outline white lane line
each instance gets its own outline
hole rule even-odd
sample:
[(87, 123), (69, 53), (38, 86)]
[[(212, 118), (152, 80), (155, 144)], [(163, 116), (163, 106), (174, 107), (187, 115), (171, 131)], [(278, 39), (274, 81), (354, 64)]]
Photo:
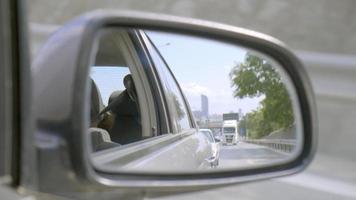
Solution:
[(303, 187), (329, 193), (343, 196), (348, 197), (356, 198), (356, 184), (353, 184), (333, 179), (327, 178), (325, 178), (321, 176), (308, 173), (303, 173), (305, 174), (300, 174), (290, 177), (276, 179), (277, 181), (284, 182), (302, 187)]

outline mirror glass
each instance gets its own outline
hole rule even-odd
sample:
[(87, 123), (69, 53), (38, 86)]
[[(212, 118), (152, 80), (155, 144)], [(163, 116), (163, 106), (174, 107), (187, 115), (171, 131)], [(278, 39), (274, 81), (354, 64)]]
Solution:
[(280, 65), (272, 58), (254, 49), (250, 49), (235, 43), (201, 36), (152, 30), (120, 28), (107, 28), (98, 34), (92, 60), (89, 79), (90, 123), (88, 130), (88, 137), (91, 161), (97, 169), (114, 172), (167, 173), (194, 173), (227, 170), (258, 168), (277, 165), (291, 161), (299, 155), (303, 140), (302, 124), (299, 105), (294, 87), (289, 77)]

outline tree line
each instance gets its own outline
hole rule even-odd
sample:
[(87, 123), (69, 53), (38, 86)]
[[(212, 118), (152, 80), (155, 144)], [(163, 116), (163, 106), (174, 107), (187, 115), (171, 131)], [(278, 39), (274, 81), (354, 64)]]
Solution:
[(263, 97), (259, 107), (255, 110), (246, 114), (239, 123), (240, 129), (247, 129), (249, 137), (255, 139), (261, 138), (268, 135), (274, 131), (281, 130), (291, 127), (294, 121), (294, 118), (292, 104), (287, 90), (284, 83), (282, 82), (280, 74), (276, 70), (270, 63), (258, 56), (251, 54), (247, 54), (244, 62), (233, 67), (230, 73), (231, 85), (233, 89), (233, 96), (239, 99), (246, 98)]

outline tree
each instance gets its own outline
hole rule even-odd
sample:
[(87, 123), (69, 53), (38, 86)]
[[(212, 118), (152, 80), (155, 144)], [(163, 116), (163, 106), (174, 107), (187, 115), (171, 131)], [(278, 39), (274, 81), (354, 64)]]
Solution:
[(234, 97), (239, 98), (264, 96), (264, 99), (260, 102), (260, 106), (257, 110), (252, 112), (247, 115), (248, 120), (246, 125), (249, 130), (249, 135), (253, 135), (255, 138), (259, 138), (269, 134), (270, 133), (275, 130), (287, 128), (293, 124), (294, 118), (291, 101), (287, 90), (279, 74), (273, 66), (265, 60), (258, 56), (250, 54), (247, 54), (244, 62), (239, 65), (236, 65), (230, 72), (231, 83)]

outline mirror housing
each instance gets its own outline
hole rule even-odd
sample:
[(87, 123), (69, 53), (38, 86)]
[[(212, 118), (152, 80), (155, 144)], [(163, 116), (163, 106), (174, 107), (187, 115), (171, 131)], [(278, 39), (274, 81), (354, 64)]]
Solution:
[[(63, 182), (68, 183), (65, 187), (61, 186), (62, 191), (73, 190), (72, 184), (76, 185), (80, 188), (87, 186), (104, 189), (109, 187), (152, 188), (173, 188), (177, 190), (188, 190), (262, 179), (292, 174), (303, 170), (312, 160), (316, 146), (317, 125), (314, 96), (309, 79), (305, 70), (298, 58), (279, 41), (267, 35), (244, 29), (205, 21), (147, 13), (106, 11), (98, 11), (80, 17), (66, 25), (54, 34), (47, 42), (32, 65), (33, 91), (33, 107), (36, 125), (34, 133), (34, 143), (39, 144), (31, 151), (38, 156), (37, 169), (47, 169), (46, 173), (37, 172), (42, 184), (52, 182), (49, 174), (53, 173)], [(272, 166), (259, 169), (249, 169), (202, 174), (171, 174), (109, 173), (95, 169), (89, 159), (89, 143), (86, 135), (89, 119), (86, 112), (90, 106), (86, 100), (89, 94), (89, 85), (88, 80), (89, 70), (98, 31), (108, 27), (135, 27), (147, 29), (154, 29), (214, 38), (228, 42), (232, 42), (248, 48), (262, 52), (278, 61), (290, 77), (295, 87), (302, 112), (304, 138), (302, 152), (297, 158), (290, 162), (276, 166)], [(53, 188), (48, 186), (45, 190), (50, 191), (59, 188), (52, 183)]]

